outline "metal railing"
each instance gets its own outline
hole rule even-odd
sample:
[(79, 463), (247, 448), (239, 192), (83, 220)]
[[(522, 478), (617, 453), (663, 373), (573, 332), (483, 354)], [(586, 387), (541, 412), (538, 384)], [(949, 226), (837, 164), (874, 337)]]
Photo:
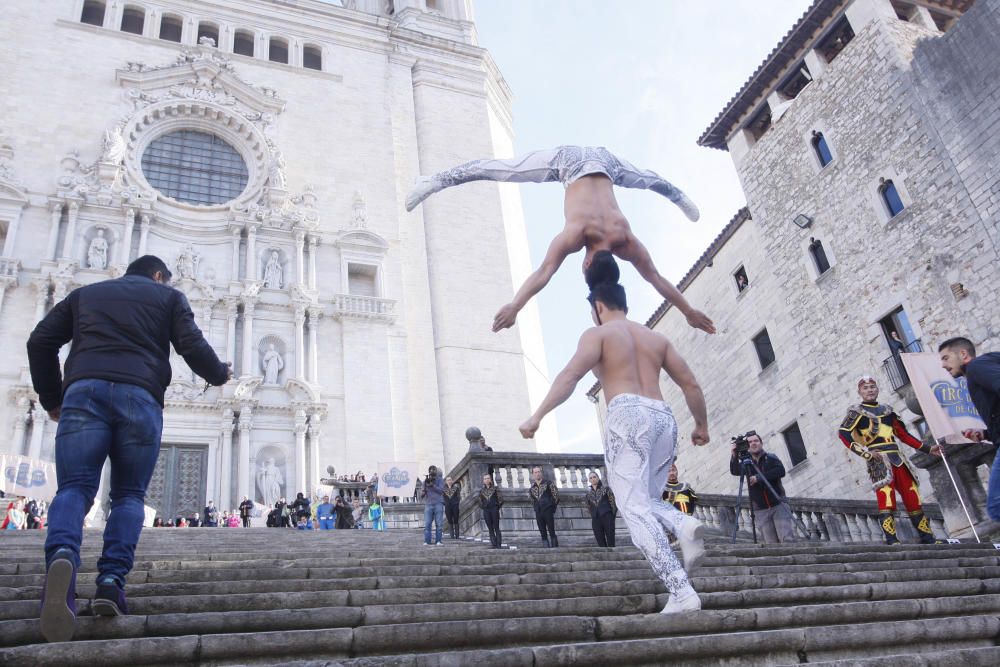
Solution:
[(888, 379), (893, 391), (897, 391), (902, 388), (910, 384), (910, 380), (903, 364), (900, 354), (914, 352), (923, 352), (923, 347), (921, 341), (917, 340), (913, 340), (906, 344), (898, 351), (894, 352), (882, 362), (883, 371)]

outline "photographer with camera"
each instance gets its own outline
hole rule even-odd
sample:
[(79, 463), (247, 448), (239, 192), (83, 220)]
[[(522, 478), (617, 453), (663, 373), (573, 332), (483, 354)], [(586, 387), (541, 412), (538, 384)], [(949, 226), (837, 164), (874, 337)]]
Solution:
[[(444, 512), (444, 484), (443, 479), (437, 467), (432, 465), (428, 469), (428, 473), (425, 478), (419, 492), (425, 503), (424, 518), (425, 522), (424, 533), (424, 545), (429, 546), (443, 546), (442, 539)], [(431, 527), (432, 521), (436, 528), (434, 543), (431, 542), (432, 535)]]
[(754, 537), (756, 542), (756, 529), (759, 528), (764, 543), (794, 542), (794, 526), (792, 514), (785, 497), (784, 490), (780, 481), (785, 475), (785, 469), (780, 459), (775, 455), (764, 451), (762, 440), (756, 431), (750, 431), (743, 435), (739, 435), (732, 438), (730, 469), (732, 476), (745, 476), (748, 487), (748, 493), (751, 503), (752, 518), (754, 522)]

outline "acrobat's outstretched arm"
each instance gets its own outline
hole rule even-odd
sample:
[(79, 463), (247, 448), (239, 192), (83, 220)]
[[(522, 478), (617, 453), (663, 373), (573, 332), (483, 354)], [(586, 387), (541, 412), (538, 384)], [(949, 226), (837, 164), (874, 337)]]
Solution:
[(515, 296), (512, 302), (502, 307), (495, 316), (492, 330), (496, 332), (511, 327), (515, 323), (517, 315), (530, 299), (545, 287), (567, 256), (583, 249), (583, 241), (579, 234), (564, 230), (553, 239), (541, 264), (525, 281)]
[(643, 278), (648, 282), (667, 300), (675, 306), (684, 314), (690, 326), (697, 328), (712, 334), (717, 333), (714, 323), (705, 313), (693, 308), (678, 289), (668, 280), (663, 277), (656, 268), (647, 249), (634, 235), (628, 244), (615, 252), (622, 258), (632, 263)]

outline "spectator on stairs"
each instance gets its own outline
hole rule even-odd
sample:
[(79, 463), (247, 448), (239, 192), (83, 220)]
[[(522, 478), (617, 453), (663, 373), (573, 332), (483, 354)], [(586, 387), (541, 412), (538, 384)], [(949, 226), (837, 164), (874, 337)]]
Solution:
[(529, 492), (532, 502), (537, 525), (541, 536), (543, 547), (558, 547), (558, 539), (555, 532), (554, 518), (559, 502), (559, 495), (558, 490), (554, 483), (544, 477), (541, 467), (535, 466), (532, 471), (533, 480)]
[(331, 503), (329, 495), (323, 495), (321, 503), (317, 505), (316, 509), (317, 523), (319, 530), (331, 530), (336, 528), (335, 506)]
[(250, 527), (250, 522), (251, 514), (254, 508), (253, 502), (249, 500), (247, 496), (244, 496), (239, 506), (239, 517), (244, 528)]
[(364, 529), (364, 519), (367, 511), (363, 508), (359, 499), (355, 498), (352, 504), (352, 516), (355, 529)]
[(615, 520), (617, 513), (617, 507), (614, 494), (610, 487), (605, 486), (596, 472), (591, 472), (588, 477), (590, 487), (584, 499), (592, 518), (592, 527), (598, 547), (615, 547)]
[(210, 527), (217, 527), (219, 524), (219, 516), (218, 511), (212, 500), (208, 500), (205, 508), (204, 509), (204, 518), (205, 526)]
[(378, 496), (375, 496), (368, 509), (368, 516), (372, 530), (379, 531), (385, 531), (386, 529), (383, 507)]

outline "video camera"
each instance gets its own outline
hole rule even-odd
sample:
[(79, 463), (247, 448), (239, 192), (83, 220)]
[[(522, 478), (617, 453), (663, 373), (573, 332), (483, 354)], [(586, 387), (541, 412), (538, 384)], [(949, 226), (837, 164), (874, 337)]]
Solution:
[(757, 436), (757, 433), (754, 429), (743, 434), (736, 435), (731, 438), (731, 442), (735, 444), (735, 451), (736, 457), (742, 461), (749, 458), (749, 453), (750, 445), (748, 439), (751, 436)]
[(431, 466), (428, 471), (428, 474), (425, 476), (424, 483), (425, 486), (434, 486), (439, 473), (438, 468)]

